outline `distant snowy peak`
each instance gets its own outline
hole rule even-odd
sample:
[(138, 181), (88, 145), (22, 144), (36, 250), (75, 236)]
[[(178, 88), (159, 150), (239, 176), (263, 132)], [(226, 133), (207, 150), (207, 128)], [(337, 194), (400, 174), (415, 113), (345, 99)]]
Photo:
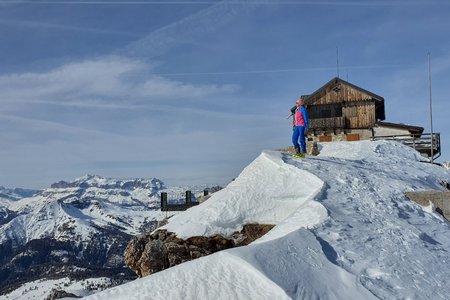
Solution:
[(95, 175), (87, 175), (72, 181), (60, 181), (52, 184), (50, 188), (45, 189), (36, 194), (32, 197), (25, 198), (11, 203), (7, 207), (22, 214), (27, 213), (33, 210), (37, 207), (55, 202), (62, 203), (83, 209), (93, 205), (96, 207), (101, 206), (105, 209), (107, 207), (113, 208), (121, 210), (127, 207), (140, 207), (145, 210), (151, 208), (155, 210), (158, 202), (160, 190), (166, 189), (165, 184), (160, 180), (155, 178), (147, 179), (139, 179), (125, 180), (105, 178)]
[(37, 193), (39, 191), (37, 190), (18, 188), (6, 188), (2, 186), (0, 186), (0, 199), (3, 200), (11, 200), (13, 201), (21, 199), (26, 197), (30, 197)]
[(88, 188), (93, 187), (105, 189), (117, 189), (132, 190), (140, 188), (143, 189), (147, 189), (153, 192), (166, 188), (164, 184), (161, 180), (155, 178), (149, 179), (137, 179), (125, 180), (106, 178), (96, 175), (86, 175), (70, 182), (64, 181), (60, 181), (55, 183), (51, 185), (51, 188)]
[(157, 222), (165, 217), (159, 209), (160, 199), (160, 190), (169, 191), (161, 180), (154, 178), (125, 180), (106, 178), (94, 175), (87, 175), (72, 181), (60, 181), (32, 196), (14, 201), (7, 201), (0, 213), (0, 223), (5, 225), (0, 228), (0, 242), (12, 239), (19, 244), (24, 244), (34, 239), (53, 238), (60, 240), (90, 240), (90, 235), (113, 229), (129, 235), (141, 233), (145, 229), (153, 228)]

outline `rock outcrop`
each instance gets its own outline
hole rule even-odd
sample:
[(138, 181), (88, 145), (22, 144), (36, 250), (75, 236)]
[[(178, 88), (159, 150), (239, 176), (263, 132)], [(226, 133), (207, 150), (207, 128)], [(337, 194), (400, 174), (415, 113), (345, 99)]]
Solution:
[(178, 238), (175, 233), (169, 232), (166, 230), (157, 230), (152, 233), (135, 237), (129, 242), (125, 252), (125, 264), (140, 277), (146, 276), (179, 264), (188, 261), (220, 251), (225, 249), (247, 245), (265, 234), (272, 229), (275, 225), (259, 224), (246, 224), (241, 231), (233, 233), (230, 238), (226, 238), (220, 235), (216, 235), (211, 237), (197, 236), (191, 237), (185, 240)]
[(63, 290), (61, 290), (53, 289), (47, 297), (46, 300), (53, 300), (67, 298), (82, 298), (72, 293), (69, 293)]
[(450, 221), (450, 191), (430, 190), (425, 191), (407, 192), (404, 194), (411, 200), (417, 203), (422, 206), (426, 206), (430, 205), (430, 201), (433, 204), (437, 212), (443, 216), (446, 220)]

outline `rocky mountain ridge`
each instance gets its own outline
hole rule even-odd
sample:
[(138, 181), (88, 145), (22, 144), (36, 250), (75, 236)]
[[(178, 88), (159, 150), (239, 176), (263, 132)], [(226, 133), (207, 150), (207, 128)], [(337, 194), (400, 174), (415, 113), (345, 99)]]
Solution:
[(30, 197), (39, 192), (39, 190), (28, 189), (18, 188), (8, 188), (1, 186), (0, 187), (0, 211), (2, 207), (8, 207), (9, 205), (12, 201), (16, 201), (26, 197)]
[(6, 201), (6, 205), (0, 204), (0, 293), (7, 291), (21, 283), (44, 277), (57, 278), (67, 275), (73, 278), (85, 278), (99, 276), (115, 278), (134, 278), (135, 276), (124, 264), (123, 254), (129, 240), (136, 234), (153, 230), (158, 222), (169, 215), (159, 210), (160, 202), (160, 192), (165, 191), (174, 194), (180, 194), (183, 188), (167, 188), (161, 180), (155, 178), (124, 180), (103, 178), (99, 176), (88, 175), (69, 182), (63, 181), (52, 184), (51, 187), (35, 193), (30, 197)]

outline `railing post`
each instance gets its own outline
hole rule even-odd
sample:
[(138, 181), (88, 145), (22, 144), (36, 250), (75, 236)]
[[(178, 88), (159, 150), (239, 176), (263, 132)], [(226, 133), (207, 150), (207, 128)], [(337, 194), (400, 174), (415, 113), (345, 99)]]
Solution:
[(167, 208), (167, 192), (161, 192), (161, 210), (166, 210)]
[(190, 205), (191, 203), (191, 196), (192, 198), (191, 191), (189, 190), (187, 191), (186, 192), (186, 205)]

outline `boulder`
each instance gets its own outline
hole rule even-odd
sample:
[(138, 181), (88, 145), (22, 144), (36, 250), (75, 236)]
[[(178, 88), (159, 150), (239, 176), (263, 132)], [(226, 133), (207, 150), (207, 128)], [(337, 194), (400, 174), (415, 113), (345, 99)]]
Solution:
[(69, 293), (63, 290), (53, 289), (47, 297), (46, 300), (53, 300), (65, 298), (82, 298), (72, 293)]
[(235, 247), (247, 245), (265, 234), (275, 226), (267, 224), (246, 224), (241, 231), (234, 232), (229, 239), (219, 235), (215, 235), (210, 237), (200, 236), (191, 237), (185, 240), (178, 238), (176, 234), (163, 229), (157, 230), (151, 233), (134, 237), (129, 243), (125, 251), (125, 264), (140, 277), (152, 274), (179, 264), (188, 261), (219, 251)]

